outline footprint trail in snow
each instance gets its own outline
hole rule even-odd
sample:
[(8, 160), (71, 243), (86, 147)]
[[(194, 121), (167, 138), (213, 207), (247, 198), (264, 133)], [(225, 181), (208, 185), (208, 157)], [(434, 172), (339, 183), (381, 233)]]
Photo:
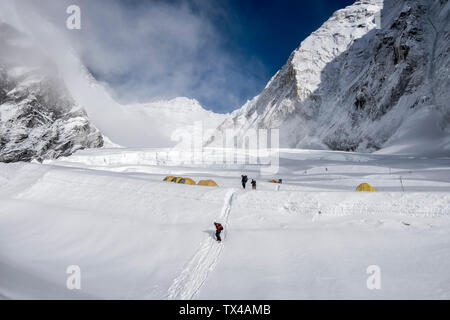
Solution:
[[(214, 270), (216, 266), (221, 253), (223, 249), (223, 243), (218, 243), (209, 235), (202, 243), (199, 249), (186, 265), (182, 272), (173, 282), (168, 291), (168, 300), (191, 300), (196, 296), (207, 279), (210, 272)], [(220, 219), (226, 230), (227, 229), (232, 202), (235, 191), (231, 189), (226, 196), (224, 205), (221, 212)]]

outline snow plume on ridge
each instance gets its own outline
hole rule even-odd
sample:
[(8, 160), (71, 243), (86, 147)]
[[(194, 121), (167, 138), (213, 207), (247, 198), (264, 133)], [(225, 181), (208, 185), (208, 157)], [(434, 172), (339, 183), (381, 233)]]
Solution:
[(249, 128), (280, 128), (281, 146), (288, 147), (370, 152), (382, 149), (390, 153), (446, 155), (450, 154), (449, 128), (450, 120), (448, 108), (449, 94), (449, 15), (450, 5), (449, 1), (386, 0), (382, 2), (381, 26), (376, 24), (381, 4), (379, 0), (361, 0), (350, 6), (334, 13), (332, 17), (300, 44), (283, 67), (271, 80), (262, 93), (244, 105), (219, 127), (217, 137), (225, 130), (233, 129), (241, 138)]
[[(213, 114), (203, 109), (197, 101), (191, 99), (179, 98), (168, 101), (160, 100), (151, 103), (126, 105), (117, 102), (110, 94), (105, 85), (97, 82), (84, 65), (73, 45), (78, 45), (77, 41), (71, 42), (71, 37), (67, 35), (68, 30), (60, 30), (65, 27), (65, 1), (55, 4), (57, 10), (44, 1), (41, 9), (32, 1), (8, 1), (1, 1), (0, 19), (18, 28), (29, 35), (57, 66), (58, 70), (73, 98), (85, 108), (90, 118), (103, 134), (117, 144), (128, 147), (170, 147), (176, 145), (176, 141), (171, 140), (172, 133), (190, 121), (203, 121), (206, 126), (216, 126), (223, 120), (225, 116)], [(112, 61), (98, 61), (104, 70), (111, 68), (111, 73), (115, 70), (113, 65), (121, 59), (116, 59)], [(48, 12), (54, 10), (61, 11), (62, 15), (58, 21), (59, 25), (55, 24)], [(198, 106), (197, 110), (183, 121), (181, 116), (186, 114), (192, 104)], [(128, 96), (139, 95), (131, 86), (128, 90)], [(99, 58), (103, 56), (105, 48), (98, 49)], [(162, 111), (165, 107), (169, 108), (172, 112)], [(120, 14), (117, 12), (109, 13), (109, 11), (104, 14)], [(93, 37), (88, 33), (84, 33), (84, 35)], [(185, 78), (185, 83), (190, 83)], [(115, 8), (114, 3), (111, 8)]]
[(55, 65), (56, 69), (52, 71), (62, 78), (72, 97), (81, 105), (86, 109), (90, 117), (98, 126), (102, 130), (103, 128), (97, 120), (101, 117), (103, 111), (106, 122), (110, 121), (117, 124), (119, 118), (115, 111), (116, 107), (108, 109), (114, 112), (107, 112), (107, 107), (117, 105), (101, 88), (94, 85), (92, 79), (86, 69), (74, 53), (67, 41), (54, 26), (45, 19), (37, 12), (25, 1), (11, 1), (7, 0), (0, 3), (0, 17), (1, 21), (21, 31), (28, 37), (28, 41), (38, 50), (42, 52)]
[[(51, 159), (69, 155), (81, 149), (102, 147), (104, 141), (98, 129), (93, 126), (82, 107), (73, 99), (59, 76), (57, 67), (49, 57), (36, 44), (30, 37), (8, 24), (1, 21), (0, 26), (0, 162), (30, 161), (34, 159)], [(15, 19), (13, 11), (10, 19)]]

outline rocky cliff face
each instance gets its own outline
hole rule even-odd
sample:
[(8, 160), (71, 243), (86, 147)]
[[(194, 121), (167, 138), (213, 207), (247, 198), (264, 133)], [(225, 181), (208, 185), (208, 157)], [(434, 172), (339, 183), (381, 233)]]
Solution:
[[(404, 130), (411, 130), (409, 119), (415, 118), (415, 124), (422, 125), (415, 115), (420, 111), (426, 124), (430, 116), (441, 119), (436, 125), (441, 136), (449, 136), (449, 102), (450, 32), (449, 28), (450, 6), (448, 0), (361, 0), (346, 8), (338, 11), (318, 30), (308, 38), (294, 51), (285, 65), (271, 80), (262, 93), (236, 111), (219, 128), (215, 135), (221, 135), (226, 130), (231, 129), (241, 138), (249, 128), (280, 128), (281, 147), (311, 148), (371, 152), (389, 146), (397, 137), (406, 135)], [(381, 7), (381, 28), (376, 27), (375, 18)], [(215, 144), (214, 136), (208, 143)]]
[(79, 149), (101, 147), (103, 143), (102, 135), (90, 122), (84, 110), (72, 99), (63, 82), (57, 75), (58, 71), (34, 45), (22, 34), (8, 25), (0, 24), (0, 43), (2, 47), (0, 54), (0, 162), (30, 161), (34, 159), (55, 158), (69, 155)]

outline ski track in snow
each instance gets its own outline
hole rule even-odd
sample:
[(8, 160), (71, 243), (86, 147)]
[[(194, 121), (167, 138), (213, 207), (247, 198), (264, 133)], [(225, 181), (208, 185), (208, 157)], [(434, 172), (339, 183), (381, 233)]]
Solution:
[[(217, 264), (223, 248), (223, 243), (218, 243), (209, 235), (202, 243), (199, 249), (186, 265), (182, 272), (173, 282), (168, 291), (167, 300), (189, 300), (194, 299), (207, 279), (210, 272), (214, 270)], [(224, 231), (224, 235), (226, 234), (232, 202), (235, 192), (234, 190), (230, 190), (226, 196), (224, 205), (220, 217), (220, 222), (225, 226)], [(222, 239), (225, 240), (225, 235)]]

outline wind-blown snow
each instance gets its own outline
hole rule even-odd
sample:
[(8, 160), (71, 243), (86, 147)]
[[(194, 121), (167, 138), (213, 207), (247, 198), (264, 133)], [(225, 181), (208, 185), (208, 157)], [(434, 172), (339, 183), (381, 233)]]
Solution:
[(61, 78), (59, 78), (55, 67), (51, 62), (33, 43), (31, 39), (10, 26), (0, 22), (0, 41), (2, 48), (0, 55), (0, 162), (29, 161), (33, 159), (52, 158), (69, 155), (80, 149), (90, 147), (94, 148), (103, 146), (103, 140), (99, 131), (90, 122), (83, 108), (72, 99)]
[[(112, 98), (105, 84), (98, 83), (76, 54), (69, 40), (59, 30), (43, 17), (33, 10), (22, 10), (21, 4), (16, 5), (12, 2), (7, 2), (2, 6), (5, 10), (0, 17), (1, 22), (5, 22), (18, 29), (34, 41), (33, 46), (39, 51), (43, 53), (53, 66), (52, 72), (58, 74), (62, 79), (71, 98), (82, 108), (86, 111), (91, 122), (98, 128), (105, 138), (107, 146), (142, 147), (172, 147), (178, 145), (180, 141), (172, 140), (172, 135), (178, 130), (190, 130), (189, 126), (197, 121), (202, 123), (205, 129), (215, 129), (228, 115), (216, 114), (206, 110), (194, 99), (181, 97), (166, 101), (166, 100), (153, 101), (149, 103), (126, 105), (119, 103)], [(31, 19), (34, 23), (28, 23)]]

